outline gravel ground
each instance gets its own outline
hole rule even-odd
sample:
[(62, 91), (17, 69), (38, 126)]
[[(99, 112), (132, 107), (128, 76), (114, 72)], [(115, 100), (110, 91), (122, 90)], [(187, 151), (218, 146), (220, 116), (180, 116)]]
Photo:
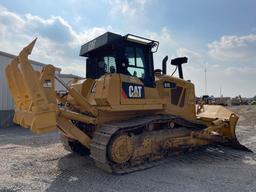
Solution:
[[(0, 191), (100, 191), (104, 192), (117, 191), (180, 191), (185, 192), (190, 191), (200, 192), (209, 191), (213, 192), (217, 191), (234, 192), (248, 191), (252, 192), (256, 192), (256, 154), (225, 148), (210, 148), (171, 158), (165, 164), (149, 169), (121, 176), (111, 175), (102, 171), (94, 166), (92, 160), (69, 153), (64, 150), (58, 139), (58, 133), (56, 132), (42, 136), (34, 135), (28, 130), (17, 127), (0, 129)], [(241, 116), (237, 129), (237, 135), (240, 142), (256, 152), (256, 106), (239, 106), (230, 108)]]

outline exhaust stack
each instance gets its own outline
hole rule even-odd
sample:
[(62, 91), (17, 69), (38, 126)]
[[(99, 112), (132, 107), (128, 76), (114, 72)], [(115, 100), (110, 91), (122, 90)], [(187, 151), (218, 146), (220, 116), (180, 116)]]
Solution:
[(167, 63), (166, 65), (168, 59), (168, 55), (167, 57), (166, 55), (162, 61), (162, 74), (166, 75), (167, 70), (166, 67)]

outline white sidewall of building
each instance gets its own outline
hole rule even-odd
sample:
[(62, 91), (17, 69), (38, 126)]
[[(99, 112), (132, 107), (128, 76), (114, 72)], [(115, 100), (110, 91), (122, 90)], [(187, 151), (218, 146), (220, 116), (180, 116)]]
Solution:
[(13, 100), (9, 91), (9, 90), (6, 79), (5, 73), (5, 69), (7, 65), (11, 60), (12, 59), (1, 55), (0, 56), (0, 110), (12, 110), (14, 106), (13, 105)]

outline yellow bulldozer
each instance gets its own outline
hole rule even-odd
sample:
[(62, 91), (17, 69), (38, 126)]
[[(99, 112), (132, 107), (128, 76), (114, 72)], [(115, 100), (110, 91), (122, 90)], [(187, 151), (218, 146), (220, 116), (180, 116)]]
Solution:
[[(66, 149), (81, 155), (89, 155), (98, 167), (112, 173), (121, 174), (152, 167), (172, 155), (210, 145), (225, 145), (244, 150), (249, 150), (238, 142), (235, 132), (238, 116), (222, 106), (201, 104), (196, 105), (194, 85), (189, 81), (183, 79), (182, 64), (187, 63), (188, 58), (182, 57), (171, 60), (171, 64), (178, 69), (179, 77), (166, 74), (168, 56), (164, 58), (162, 64), (162, 69), (154, 69), (153, 60), (153, 54), (158, 50), (159, 42), (149, 39), (129, 34), (124, 36), (108, 32), (81, 46), (80, 56), (86, 57), (86, 78), (78, 81), (68, 86), (55, 75), (55, 67), (51, 65), (46, 65), (41, 72), (35, 71), (28, 59), (35, 44), (36, 39), (23, 49), (19, 54), (6, 68), (6, 78), (15, 103), (15, 113), (13, 122), (38, 134), (52, 131), (58, 129), (61, 135), (61, 139)], [(66, 94), (58, 94), (55, 90), (55, 80), (60, 82), (67, 90)]]

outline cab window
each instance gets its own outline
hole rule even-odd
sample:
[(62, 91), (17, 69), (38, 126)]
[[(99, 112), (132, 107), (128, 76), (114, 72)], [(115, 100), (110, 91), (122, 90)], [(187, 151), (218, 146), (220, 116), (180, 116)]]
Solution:
[(112, 73), (116, 72), (116, 62), (115, 57), (111, 56), (104, 56), (105, 70), (107, 73)]
[(126, 57), (128, 62), (128, 66), (127, 69), (131, 76), (133, 76), (144, 79), (145, 77), (145, 58), (143, 49), (139, 47), (126, 47), (125, 53), (125, 57)]

